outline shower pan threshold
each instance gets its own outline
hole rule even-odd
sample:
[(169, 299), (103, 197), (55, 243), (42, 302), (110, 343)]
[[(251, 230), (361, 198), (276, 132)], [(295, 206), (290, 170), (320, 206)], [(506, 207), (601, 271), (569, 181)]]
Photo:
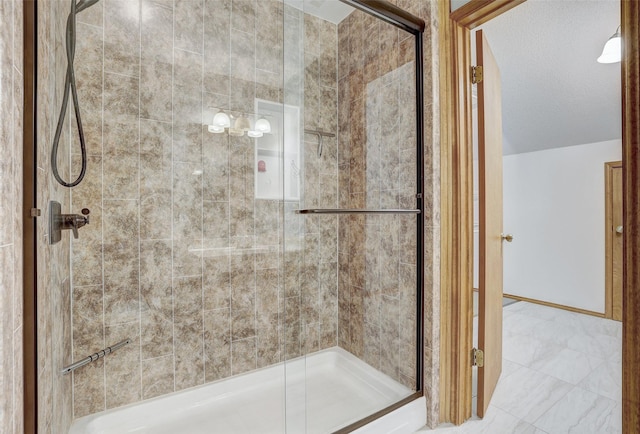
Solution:
[[(299, 358), (226, 379), (83, 417), (74, 421), (69, 434), (109, 434), (140, 433), (168, 434), (183, 433), (195, 434), (226, 433), (330, 433), (368, 416), (413, 394), (412, 390), (397, 382), (341, 348), (334, 347)], [(388, 432), (413, 432), (424, 424), (426, 413), (424, 402), (413, 402), (358, 430), (359, 433)], [(412, 409), (408, 414), (405, 407)], [(398, 419), (396, 425), (394, 413)]]

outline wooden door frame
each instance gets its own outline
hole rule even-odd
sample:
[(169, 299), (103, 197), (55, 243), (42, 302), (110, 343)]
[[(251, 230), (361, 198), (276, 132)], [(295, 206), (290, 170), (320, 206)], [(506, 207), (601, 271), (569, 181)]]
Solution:
[(614, 223), (612, 214), (614, 185), (613, 180), (613, 170), (617, 168), (622, 168), (622, 161), (605, 162), (605, 253), (605, 313), (604, 318), (613, 319), (613, 270), (611, 254), (612, 252), (614, 237), (611, 229)]
[[(473, 194), (470, 63), (471, 59), (470, 30), (522, 3), (525, 0), (473, 0), (454, 12), (450, 13), (450, 0), (440, 0), (438, 13), (440, 61), (439, 73), (441, 152), (441, 276), (439, 417), (441, 422), (462, 423), (471, 416), (472, 283), (473, 277)], [(625, 231), (623, 277), (623, 352), (622, 356), (623, 386), (623, 432), (630, 433), (640, 431), (640, 387), (634, 374), (640, 371), (640, 259), (640, 160), (640, 2), (621, 0), (621, 30), (624, 42), (622, 66), (622, 115), (624, 221)]]

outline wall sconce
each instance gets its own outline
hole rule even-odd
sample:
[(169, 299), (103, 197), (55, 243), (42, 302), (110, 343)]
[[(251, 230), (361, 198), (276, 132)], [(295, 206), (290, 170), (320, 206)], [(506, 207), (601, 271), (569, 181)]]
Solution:
[(622, 43), (620, 29), (620, 25), (615, 33), (609, 38), (604, 47), (602, 53), (600, 57), (598, 57), (597, 62), (606, 64), (611, 63), (616, 63), (621, 61), (622, 51)]
[[(254, 123), (254, 127), (252, 130), (250, 118), (244, 113), (236, 117), (232, 127), (231, 124), (231, 118), (235, 117), (226, 113), (220, 108), (212, 120), (212, 124), (207, 128), (210, 133), (219, 134), (227, 132), (231, 136), (241, 137), (246, 132), (248, 137), (255, 138), (263, 137), (263, 134), (271, 132), (271, 126), (269, 121), (264, 116), (260, 116)], [(260, 115), (252, 114), (256, 117)]]

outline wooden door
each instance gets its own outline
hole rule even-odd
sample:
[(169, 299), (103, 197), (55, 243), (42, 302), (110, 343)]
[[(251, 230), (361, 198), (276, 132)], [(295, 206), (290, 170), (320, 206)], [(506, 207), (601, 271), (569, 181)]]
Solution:
[(605, 202), (605, 222), (606, 250), (605, 254), (606, 264), (606, 299), (605, 316), (615, 320), (622, 321), (622, 300), (623, 232), (623, 218), (622, 171), (622, 161), (605, 163), (605, 189), (606, 193)]
[(478, 105), (478, 167), (479, 199), (479, 303), (478, 326), (478, 346), (484, 353), (484, 366), (478, 368), (478, 381), (477, 412), (480, 417), (484, 416), (501, 373), (502, 365), (502, 308), (503, 282), (502, 227), (503, 216), (502, 203), (502, 127), (500, 74), (497, 64), (483, 32), (479, 30), (476, 34), (476, 42), (477, 66), (481, 66), (483, 78), (477, 85)]

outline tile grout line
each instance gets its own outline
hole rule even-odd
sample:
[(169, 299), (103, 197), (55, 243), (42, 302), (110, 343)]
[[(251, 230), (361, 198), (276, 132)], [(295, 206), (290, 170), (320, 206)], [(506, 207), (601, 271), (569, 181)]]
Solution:
[(173, 391), (176, 392), (176, 364), (177, 356), (176, 352), (175, 319), (175, 299), (174, 270), (175, 266), (174, 262), (175, 252), (174, 227), (174, 152), (175, 127), (174, 125), (175, 117), (175, 108), (174, 104), (175, 100), (175, 46), (176, 8), (176, 0), (172, 1), (172, 75), (171, 84), (172, 88), (171, 113), (171, 175), (170, 179), (171, 187), (171, 208), (170, 212), (171, 220), (171, 293), (172, 315), (172, 326), (173, 378)]
[[(233, 376), (233, 347), (232, 324), (233, 301), (232, 292), (232, 270), (231, 268), (232, 264), (231, 255), (228, 255), (229, 270), (228, 289), (228, 325), (229, 347), (229, 374)], [(232, 207), (231, 202), (231, 139), (228, 134), (226, 139), (227, 145), (227, 166), (229, 174), (227, 178), (227, 195), (229, 203), (228, 216), (228, 224), (229, 228), (228, 237), (228, 245), (231, 246), (231, 211)], [(227, 102), (228, 107), (230, 108), (231, 90), (231, 50), (232, 46), (231, 42), (233, 13), (232, 6), (229, 10), (228, 48), (229, 64), (228, 74), (229, 72), (229, 84), (227, 88), (228, 95)]]
[[(204, 90), (205, 50), (205, 21), (206, 1), (202, 0), (202, 56), (200, 90), (201, 100), (200, 109), (200, 136), (200, 162), (202, 175), (200, 175), (200, 190), (201, 202), (200, 206), (201, 228), (201, 245), (204, 249), (205, 230), (204, 223), (204, 144), (205, 138), (203, 125), (204, 119), (204, 110), (205, 94)], [(201, 296), (201, 307), (202, 325), (201, 336), (202, 360), (202, 384), (206, 383), (205, 325), (205, 294), (204, 275), (205, 271), (204, 266), (204, 254), (200, 256), (201, 268), (200, 278)]]
[(142, 32), (143, 22), (142, 11), (144, 0), (140, 0), (138, 6), (138, 34), (139, 42), (138, 59), (139, 63), (138, 68), (138, 145), (138, 178), (137, 194), (138, 224), (138, 358), (139, 356), (138, 369), (140, 379), (139, 400), (144, 400), (142, 349), (142, 300), (141, 257), (142, 246), (141, 222), (142, 214), (141, 197), (141, 185), (142, 172), (141, 167), (142, 163), (140, 158), (142, 149), (141, 124), (141, 115), (142, 111), (141, 104), (142, 63)]
[[(105, 323), (106, 313), (105, 305), (106, 293), (104, 262), (105, 257), (104, 252), (105, 211), (104, 202), (104, 195), (105, 191), (104, 184), (104, 155), (105, 157), (104, 146), (105, 112), (105, 79), (106, 75), (105, 70), (105, 58), (106, 34), (105, 30), (106, 18), (106, 7), (101, 3), (102, 11), (102, 53), (101, 82), (102, 86), (101, 111), (101, 151), (100, 155), (101, 185), (101, 196), (100, 196), (102, 216), (101, 221), (101, 260), (102, 282), (102, 343), (104, 348), (106, 337), (106, 327)], [(107, 387), (106, 364), (104, 359), (102, 363), (104, 396), (103, 407), (104, 411), (107, 407)]]
[[(258, 289), (257, 268), (257, 255), (254, 250), (253, 257), (254, 265), (253, 269), (254, 289), (254, 316), (253, 320), (254, 326), (254, 365), (253, 369), (256, 369), (258, 365)], [(253, 0), (253, 59), (253, 76), (254, 98), (253, 102), (254, 106), (253, 111), (258, 112), (256, 104), (257, 96), (257, 74), (256, 70), (257, 60), (257, 54), (256, 19), (257, 5), (256, 0)], [(255, 248), (257, 244), (256, 231), (256, 222), (257, 218), (255, 192), (256, 194), (256, 174), (255, 176), (256, 155), (253, 153), (253, 164), (251, 168), (252, 180), (251, 184), (254, 190), (252, 193), (253, 212), (252, 227), (252, 246)], [(257, 148), (257, 139), (251, 140), (252, 148)]]

